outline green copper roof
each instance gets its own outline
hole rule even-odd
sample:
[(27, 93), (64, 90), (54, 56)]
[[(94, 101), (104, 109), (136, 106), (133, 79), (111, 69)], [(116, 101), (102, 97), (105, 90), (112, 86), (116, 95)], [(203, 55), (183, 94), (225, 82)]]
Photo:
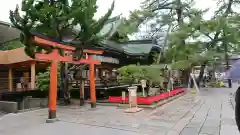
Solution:
[[(155, 43), (149, 40), (148, 41), (146, 40), (131, 41), (124, 43), (120, 43), (113, 41), (106, 39), (108, 40), (103, 41), (103, 43), (107, 48), (112, 49), (118, 51), (120, 51), (127, 54), (134, 55), (145, 54), (149, 54), (152, 48), (155, 47), (159, 48), (159, 46)], [(124, 21), (119, 17), (121, 16), (117, 16), (110, 21), (112, 22), (107, 23), (100, 32), (100, 34), (105, 34), (111, 30), (110, 38), (114, 33), (116, 33), (118, 28), (121, 24)]]
[(107, 23), (102, 29), (99, 33), (100, 35), (104, 35), (108, 33), (110, 31), (111, 31), (109, 37), (110, 37), (115, 33), (117, 32), (117, 29), (123, 21), (120, 17), (121, 16), (117, 16), (115, 17), (110, 20), (109, 19), (109, 23), (108, 21)]
[(13, 27), (12, 24), (5, 22), (4, 22), (0, 20), (0, 44), (2, 44), (15, 39), (19, 38), (20, 31)]
[(105, 45), (105, 47), (107, 47), (111, 49), (113, 49), (117, 51), (120, 51), (124, 53), (132, 55), (149, 54), (152, 48), (155, 47), (159, 48), (158, 45), (157, 45), (153, 43), (144, 43), (144, 42), (143, 40), (141, 44), (141, 40), (138, 41), (138, 43), (130, 42), (132, 41), (125, 43), (118, 43), (114, 41), (106, 40), (103, 42)]
[(132, 53), (141, 53), (148, 54), (151, 50), (154, 45), (155, 44), (125, 44), (121, 46), (123, 47), (125, 52)]

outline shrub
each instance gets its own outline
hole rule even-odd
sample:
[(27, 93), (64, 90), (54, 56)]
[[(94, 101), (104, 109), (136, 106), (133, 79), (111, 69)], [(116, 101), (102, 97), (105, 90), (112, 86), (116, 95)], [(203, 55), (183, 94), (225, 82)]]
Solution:
[[(48, 90), (49, 90), (50, 82), (50, 68), (48, 67), (46, 71), (41, 73), (38, 73), (37, 76), (36, 84), (38, 89), (43, 91)], [(59, 72), (58, 73), (58, 88), (60, 85), (60, 72)], [(59, 70), (58, 68), (58, 72)]]
[(150, 81), (152, 86), (160, 86), (162, 81), (165, 79), (161, 76), (162, 74), (162, 73), (161, 69), (155, 68), (150, 67), (152, 66), (144, 66), (128, 65), (129, 66), (125, 66), (119, 69), (118, 70), (118, 77), (120, 82), (127, 83), (139, 83), (139, 81), (143, 79), (148, 80)]

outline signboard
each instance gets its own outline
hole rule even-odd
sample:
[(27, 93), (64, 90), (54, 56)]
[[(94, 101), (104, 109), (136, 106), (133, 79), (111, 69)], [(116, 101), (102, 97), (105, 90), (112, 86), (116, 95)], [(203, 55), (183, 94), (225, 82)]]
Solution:
[(131, 97), (136, 96), (137, 92), (136, 94), (136, 90), (131, 89), (133, 90), (129, 90), (129, 94)]
[(122, 91), (122, 101), (125, 101), (126, 97), (126, 95), (125, 91)]
[(141, 85), (144, 89), (146, 86), (146, 80), (141, 80), (140, 83), (141, 81)]
[(140, 81), (141, 83), (143, 95), (144, 98), (145, 96), (145, 89), (143, 88), (146, 88), (146, 80), (142, 80)]
[(119, 60), (115, 58), (102, 56), (97, 55), (93, 55), (93, 58), (102, 62), (111, 63), (115, 64), (119, 64)]
[(134, 87), (128, 87), (129, 95), (129, 102), (130, 108), (135, 107), (137, 107), (137, 86), (132, 86)]

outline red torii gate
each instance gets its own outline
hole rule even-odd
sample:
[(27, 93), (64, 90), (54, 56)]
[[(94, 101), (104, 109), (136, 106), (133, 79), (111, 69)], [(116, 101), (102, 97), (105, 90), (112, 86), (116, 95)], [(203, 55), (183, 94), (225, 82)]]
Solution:
[(36, 59), (41, 60), (51, 61), (50, 76), (50, 82), (49, 101), (49, 113), (47, 122), (52, 122), (56, 121), (56, 112), (57, 92), (57, 81), (58, 63), (61, 62), (67, 62), (75, 64), (89, 64), (90, 78), (90, 91), (91, 103), (91, 107), (94, 108), (96, 107), (96, 99), (95, 80), (95, 75), (94, 66), (102, 63), (98, 60), (93, 59), (91, 55), (95, 54), (95, 55), (104, 53), (100, 50), (89, 50), (85, 49), (84, 48), (83, 53), (89, 54), (87, 58), (85, 59), (81, 59), (77, 61), (72, 59), (74, 58), (70, 56), (60, 56), (59, 53), (59, 48), (64, 50), (65, 51), (73, 52), (75, 49), (74, 47), (68, 46), (55, 42), (44, 39), (37, 36), (32, 37), (32, 42), (39, 46), (46, 47), (51, 47), (53, 48), (52, 52), (48, 54), (40, 53), (36, 53), (35, 56)]

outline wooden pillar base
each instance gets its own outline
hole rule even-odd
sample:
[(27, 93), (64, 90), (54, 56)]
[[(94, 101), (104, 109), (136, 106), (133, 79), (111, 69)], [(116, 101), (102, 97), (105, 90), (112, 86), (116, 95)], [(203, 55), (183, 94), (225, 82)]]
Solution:
[(58, 121), (58, 119), (56, 117), (56, 110), (49, 110), (48, 119), (47, 118), (46, 123), (53, 123)]
[(48, 120), (49, 119), (55, 119), (56, 117), (56, 110), (49, 110)]
[(92, 103), (91, 101), (90, 105), (91, 103), (91, 108), (96, 108), (96, 103)]

